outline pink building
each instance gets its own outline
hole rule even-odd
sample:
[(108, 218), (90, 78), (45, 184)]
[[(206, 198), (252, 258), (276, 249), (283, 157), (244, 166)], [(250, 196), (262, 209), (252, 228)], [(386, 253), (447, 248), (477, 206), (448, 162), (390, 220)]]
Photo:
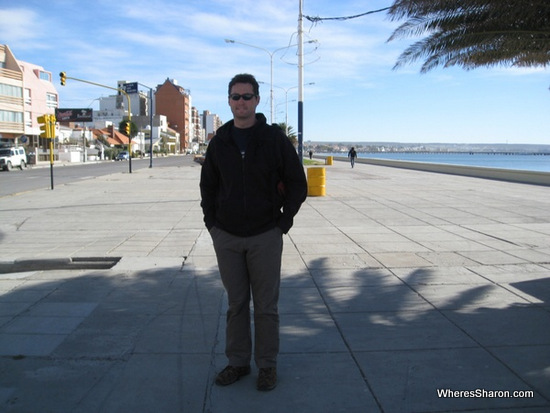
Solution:
[(11, 141), (15, 144), (26, 144), (32, 146), (38, 146), (38, 138), (40, 131), (37, 117), (46, 114), (53, 114), (58, 106), (58, 94), (52, 82), (52, 74), (40, 66), (17, 60), (7, 45), (0, 45), (0, 133), (4, 141)]

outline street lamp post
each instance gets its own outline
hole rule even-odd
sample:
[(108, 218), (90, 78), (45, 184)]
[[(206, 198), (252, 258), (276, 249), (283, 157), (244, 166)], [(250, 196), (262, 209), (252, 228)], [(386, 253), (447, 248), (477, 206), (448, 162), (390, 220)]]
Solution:
[(270, 57), (270, 78), (271, 82), (270, 93), (270, 123), (273, 123), (273, 114), (274, 110), (273, 95), (273, 57), (276, 52), (286, 49), (293, 46), (293, 45), (283, 47), (270, 51), (264, 48), (234, 40), (230, 39), (225, 39), (225, 43), (239, 44), (258, 49), (263, 51), (267, 53)]
[[(294, 44), (283, 47), (270, 51), (264, 48), (234, 40), (230, 39), (224, 39), (226, 43), (239, 44), (258, 49), (263, 51), (267, 53), (270, 57), (270, 109), (271, 113), (270, 118), (270, 123), (273, 123), (274, 101), (273, 98), (273, 57), (276, 52), (287, 49), (291, 47), (298, 46), (298, 44)], [(306, 43), (313, 43), (318, 42), (315, 40), (311, 40)]]
[(149, 89), (149, 111), (150, 133), (150, 144), (149, 157), (150, 159), (149, 168), (152, 168), (153, 164), (153, 110), (153, 98), (152, 100), (153, 92), (152, 94), (153, 89), (152, 88), (138, 82), (138, 84), (148, 89)]
[(303, 78), (303, 9), (303, 0), (299, 0), (298, 34), (298, 81), (299, 85), (298, 100), (298, 155), (301, 163), (303, 163), (303, 85), (304, 87)]
[[(287, 130), (285, 131), (288, 136), (288, 93), (290, 90), (298, 88), (300, 86), (295, 86), (287, 88), (285, 88), (275, 85), (272, 86), (281, 89), (285, 92), (285, 110), (286, 114), (285, 119), (285, 123)], [(316, 82), (311, 82), (304, 85), (305, 86), (314, 85), (315, 83)], [(261, 81), (257, 83), (266, 83)]]

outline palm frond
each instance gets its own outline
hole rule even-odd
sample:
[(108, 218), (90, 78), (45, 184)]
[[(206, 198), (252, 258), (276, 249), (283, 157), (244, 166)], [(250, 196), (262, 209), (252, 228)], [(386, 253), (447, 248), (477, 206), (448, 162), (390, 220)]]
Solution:
[(542, 0), (397, 0), (390, 8), (389, 15), (394, 19), (408, 18), (392, 34), (388, 41), (409, 37), (427, 36), (425, 38), (412, 44), (399, 57), (393, 69), (418, 60), (425, 59), (420, 71), (424, 73), (438, 66), (447, 67), (457, 65), (469, 69), (481, 66), (508, 65), (525, 66), (546, 66), (550, 64), (550, 1)]

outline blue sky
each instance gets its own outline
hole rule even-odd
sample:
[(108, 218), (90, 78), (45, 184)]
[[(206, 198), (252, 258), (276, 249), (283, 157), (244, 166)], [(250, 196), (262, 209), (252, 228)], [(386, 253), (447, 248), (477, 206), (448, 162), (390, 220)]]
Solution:
[[(297, 43), (298, 0), (155, 0), (79, 1), (67, 0), (33, 1), (0, 0), (0, 43), (8, 44), (17, 59), (42, 66), (53, 74), (62, 107), (98, 107), (97, 98), (110, 95), (112, 91), (69, 80), (66, 87), (59, 86), (58, 72), (66, 71), (67, 75), (115, 87), (118, 80), (136, 81), (155, 88), (169, 77), (191, 91), (193, 106), (216, 113), (225, 121), (232, 118), (227, 102), (227, 83), (235, 73), (253, 73), (262, 84), (260, 110), (270, 119), (270, 58), (267, 52), (240, 44), (227, 44), (225, 38), (273, 51)], [(419, 74), (419, 63), (392, 71), (396, 58), (414, 39), (386, 42), (399, 22), (391, 22), (384, 12), (346, 21), (326, 21), (314, 24), (304, 19), (305, 41), (317, 41), (305, 45), (304, 83), (314, 83), (304, 88), (304, 141), (444, 142), (455, 143), (515, 143), (550, 144), (550, 69), (485, 68), (466, 71), (460, 68), (436, 69), (426, 74)], [(285, 88), (288, 92), (288, 121), (297, 130), (298, 67), (295, 47), (273, 53), (275, 109), (275, 121), (285, 121)], [(354, 15), (389, 6), (394, 0), (304, 0), (303, 13), (310, 16), (329, 17)]]

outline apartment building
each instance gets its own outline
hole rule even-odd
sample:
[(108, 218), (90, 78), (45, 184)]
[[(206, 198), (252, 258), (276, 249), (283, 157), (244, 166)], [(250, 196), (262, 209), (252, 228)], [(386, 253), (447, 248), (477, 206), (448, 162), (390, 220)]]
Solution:
[(168, 121), (169, 128), (180, 134), (179, 153), (185, 153), (190, 144), (190, 138), (192, 133), (191, 116), (191, 100), (190, 91), (178, 85), (177, 81), (173, 79), (167, 79), (164, 83), (157, 86), (155, 94), (155, 113), (158, 115), (165, 115)]
[(210, 140), (215, 134), (218, 128), (222, 126), (223, 124), (222, 120), (220, 119), (218, 115), (210, 113), (207, 109), (202, 114), (202, 126), (205, 131), (206, 138), (206, 142), (210, 141)]
[(25, 109), (23, 95), (24, 86), (23, 83), (23, 72), (17, 60), (7, 45), (0, 45), (0, 137), (4, 141), (19, 144), (18, 140), (25, 132)]
[(37, 121), (37, 117), (46, 114), (54, 114), (58, 104), (58, 94), (52, 82), (52, 74), (40, 66), (30, 63), (17, 60), (8, 45), (0, 45), (0, 134), (3, 141), (16, 145), (22, 144), (35, 147), (39, 145), (38, 137), (40, 133), (40, 127)]
[(193, 147), (197, 147), (205, 143), (205, 132), (202, 125), (201, 117), (197, 108), (193, 106), (192, 109), (192, 123), (193, 135), (191, 140), (193, 143), (199, 145)]
[[(29, 137), (33, 137), (33, 141), (30, 146), (38, 146), (47, 147), (49, 144), (45, 138), (39, 145), (38, 137), (40, 134), (40, 125), (38, 124), (37, 117), (47, 114), (55, 114), (55, 110), (58, 106), (58, 94), (52, 81), (52, 73), (46, 70), (42, 67), (31, 63), (19, 61), (21, 67), (23, 72), (24, 96), (25, 114), (25, 135)], [(34, 137), (38, 138), (34, 141)]]
[[(128, 114), (128, 102), (125, 96), (120, 91), (115, 95), (98, 98), (99, 104), (99, 110), (94, 112), (94, 120), (99, 120), (112, 121), (113, 123), (117, 123), (127, 118)], [(146, 93), (137, 90), (135, 93), (127, 93), (130, 100), (130, 110), (133, 117), (149, 115), (150, 106), (148, 97)], [(117, 83), (117, 88), (123, 89), (125, 84), (130, 82), (123, 80), (119, 80)]]

